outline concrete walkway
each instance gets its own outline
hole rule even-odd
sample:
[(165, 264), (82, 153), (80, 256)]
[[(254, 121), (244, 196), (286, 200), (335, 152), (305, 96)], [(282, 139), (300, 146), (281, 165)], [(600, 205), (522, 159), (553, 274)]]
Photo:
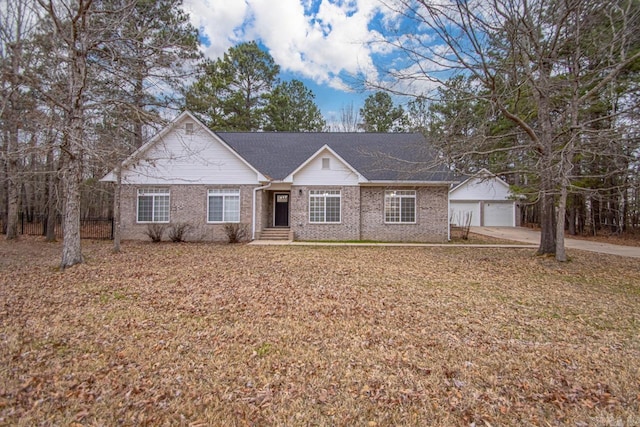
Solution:
[[(540, 232), (532, 229), (521, 227), (471, 227), (470, 232), (496, 238), (532, 244), (539, 245), (540, 239)], [(575, 249), (599, 253), (616, 255), (627, 257), (640, 258), (640, 247), (624, 246), (585, 240), (565, 238), (565, 247), (568, 249)]]

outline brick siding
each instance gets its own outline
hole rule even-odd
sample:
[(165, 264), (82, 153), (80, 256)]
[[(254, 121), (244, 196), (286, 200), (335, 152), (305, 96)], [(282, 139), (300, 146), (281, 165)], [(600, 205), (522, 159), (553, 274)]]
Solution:
[[(292, 186), (290, 193), (290, 226), (296, 240), (368, 240), (406, 242), (442, 242), (448, 239), (448, 190), (447, 186), (429, 187), (404, 187), (312, 186)], [(252, 216), (253, 185), (238, 186), (188, 185), (163, 186), (170, 189), (170, 223), (166, 224), (167, 228), (174, 224), (186, 222), (194, 227), (186, 236), (188, 241), (227, 241), (223, 224), (207, 224), (207, 197), (209, 188), (240, 188), (240, 222), (246, 224), (250, 239)], [(384, 191), (395, 190), (416, 190), (416, 224), (384, 224)], [(309, 190), (341, 190), (341, 224), (317, 224), (309, 222)], [(154, 186), (123, 185), (121, 201), (121, 233), (122, 239), (148, 240), (146, 223), (137, 224), (137, 189)], [(256, 215), (256, 232), (273, 225), (273, 191), (258, 191), (256, 201), (258, 208)]]
[[(355, 186), (336, 187), (332, 186), (315, 186), (311, 187), (301, 186), (293, 186), (291, 191), (290, 220), (290, 225), (296, 240), (360, 240), (360, 188)], [(341, 224), (321, 224), (309, 222), (309, 190), (341, 190)]]
[[(372, 240), (406, 242), (445, 242), (448, 237), (448, 190), (447, 186), (435, 187), (362, 187), (361, 196), (361, 240)], [(416, 190), (416, 224), (390, 224), (384, 222), (384, 194), (386, 190)]]
[[(170, 189), (170, 222), (165, 225), (167, 229), (173, 225), (180, 223), (187, 223), (193, 227), (186, 235), (186, 241), (228, 241), (223, 224), (207, 224), (207, 204), (208, 190), (225, 188), (230, 189), (240, 188), (240, 224), (246, 224), (250, 239), (252, 216), (252, 208), (253, 186), (248, 185), (240, 186), (220, 185), (173, 185), (165, 186), (143, 185), (123, 185), (121, 196), (121, 239), (140, 240), (150, 240), (146, 233), (148, 223), (137, 223), (137, 192), (139, 188), (160, 187)], [(168, 239), (166, 231), (163, 238)]]

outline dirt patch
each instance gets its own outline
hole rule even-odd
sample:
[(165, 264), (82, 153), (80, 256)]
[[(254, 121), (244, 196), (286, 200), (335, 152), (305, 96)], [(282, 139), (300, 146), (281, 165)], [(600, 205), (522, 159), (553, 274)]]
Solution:
[(112, 254), (109, 242), (84, 242), (85, 263), (62, 272), (58, 270), (60, 245), (34, 240), (0, 244), (0, 425), (9, 425), (353, 425), (421, 425), (442, 426), (501, 425), (640, 425), (640, 265), (633, 259), (570, 251), (572, 262), (560, 264), (547, 257), (535, 257), (533, 249), (318, 247), (125, 243), (121, 254)]

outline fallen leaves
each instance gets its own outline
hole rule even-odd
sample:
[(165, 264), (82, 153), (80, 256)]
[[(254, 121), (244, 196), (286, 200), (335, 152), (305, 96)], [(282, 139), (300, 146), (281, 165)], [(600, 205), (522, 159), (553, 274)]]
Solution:
[(526, 250), (443, 248), (254, 247), (239, 245), (125, 243), (121, 254), (112, 254), (108, 241), (85, 245), (87, 263), (61, 272), (56, 269), (59, 246), (33, 240), (14, 243), (1, 242), (0, 311), (0, 424), (28, 425), (41, 423), (75, 425), (307, 425), (517, 425), (625, 423), (631, 425), (640, 411), (638, 318), (640, 314), (640, 267), (630, 259), (574, 253), (571, 262), (560, 265)]

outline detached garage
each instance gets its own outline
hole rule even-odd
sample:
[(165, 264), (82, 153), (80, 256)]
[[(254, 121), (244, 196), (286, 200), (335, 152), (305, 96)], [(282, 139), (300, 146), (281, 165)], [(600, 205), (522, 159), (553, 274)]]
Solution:
[(449, 192), (450, 208), (450, 224), (458, 226), (464, 226), (470, 215), (471, 226), (516, 226), (516, 204), (512, 198), (508, 183), (484, 169), (476, 175), (468, 178), (453, 187)]

